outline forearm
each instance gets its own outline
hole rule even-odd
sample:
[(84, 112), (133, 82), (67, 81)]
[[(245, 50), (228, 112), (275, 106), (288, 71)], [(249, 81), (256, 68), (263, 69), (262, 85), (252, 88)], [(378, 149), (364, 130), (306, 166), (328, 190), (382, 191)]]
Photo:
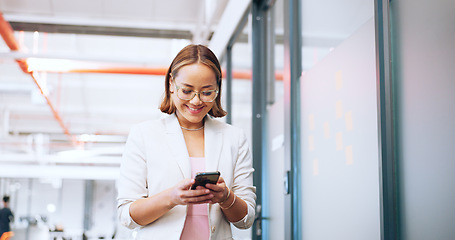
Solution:
[(139, 199), (132, 203), (129, 210), (131, 218), (138, 224), (144, 226), (153, 222), (165, 214), (172, 209), (175, 205), (171, 200), (169, 192), (172, 191), (169, 189), (162, 192), (147, 198)]
[(245, 217), (248, 213), (248, 207), (246, 202), (240, 198), (236, 196), (232, 190), (230, 190), (231, 192), (228, 198), (224, 202), (220, 203), (220, 206), (223, 212), (227, 219), (231, 222), (235, 222), (239, 221)]

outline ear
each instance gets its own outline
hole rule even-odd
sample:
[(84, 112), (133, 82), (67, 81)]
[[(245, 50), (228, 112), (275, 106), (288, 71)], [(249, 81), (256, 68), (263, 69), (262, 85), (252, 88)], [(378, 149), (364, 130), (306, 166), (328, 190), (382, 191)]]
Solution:
[(174, 93), (174, 88), (175, 90), (174, 84), (174, 80), (173, 82), (172, 76), (169, 80), (169, 91), (170, 93)]

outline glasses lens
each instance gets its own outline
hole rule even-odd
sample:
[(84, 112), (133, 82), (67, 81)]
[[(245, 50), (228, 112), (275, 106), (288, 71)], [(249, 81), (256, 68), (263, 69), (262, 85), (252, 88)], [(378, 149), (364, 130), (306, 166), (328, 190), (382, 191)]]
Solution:
[(177, 90), (178, 96), (179, 98), (183, 100), (190, 100), (194, 97), (195, 93), (193, 90), (183, 89), (185, 88), (180, 88)]
[(208, 91), (203, 91), (200, 93), (200, 97), (201, 101), (206, 102), (211, 102), (216, 98), (217, 94), (215, 90), (212, 90)]
[[(196, 92), (196, 91), (183, 88), (177, 88), (177, 95), (180, 99), (185, 100), (192, 100), (198, 92)], [(198, 94), (201, 101), (204, 102), (210, 102), (214, 101), (217, 96), (217, 91), (215, 90), (209, 90), (207, 91), (203, 91)]]

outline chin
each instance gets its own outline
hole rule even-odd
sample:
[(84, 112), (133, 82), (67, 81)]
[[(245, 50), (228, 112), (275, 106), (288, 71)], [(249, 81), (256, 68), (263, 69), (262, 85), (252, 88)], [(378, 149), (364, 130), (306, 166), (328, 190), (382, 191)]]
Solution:
[(195, 116), (191, 114), (188, 113), (183, 116), (188, 120), (186, 121), (188, 121), (192, 123), (198, 123), (202, 121), (206, 115), (206, 113), (204, 114), (199, 114), (196, 116)]
[(190, 112), (186, 111), (179, 111), (181, 116), (182, 117), (187, 121), (191, 123), (198, 123), (202, 121), (207, 114), (209, 112), (201, 112), (197, 114), (194, 114)]

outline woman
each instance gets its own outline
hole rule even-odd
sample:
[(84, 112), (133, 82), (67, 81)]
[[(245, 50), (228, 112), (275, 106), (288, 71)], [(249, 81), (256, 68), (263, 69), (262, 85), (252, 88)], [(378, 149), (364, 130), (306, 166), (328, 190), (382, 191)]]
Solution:
[[(226, 113), (221, 106), (221, 67), (216, 57), (207, 47), (200, 45), (189, 45), (180, 51), (171, 64), (165, 78), (165, 94), (160, 110), (168, 115), (158, 120), (145, 122), (132, 127), (127, 141), (121, 165), (121, 176), (119, 181), (118, 212), (121, 223), (132, 229), (140, 226), (137, 239), (232, 239), (229, 221), (238, 228), (245, 229), (251, 227), (254, 221), (256, 196), (252, 178), (253, 170), (251, 157), (245, 135), (240, 129), (213, 119), (211, 117), (224, 117)], [(206, 184), (205, 187), (199, 186), (194, 190), (190, 190), (196, 172), (219, 171), (221, 176), (216, 184)]]

